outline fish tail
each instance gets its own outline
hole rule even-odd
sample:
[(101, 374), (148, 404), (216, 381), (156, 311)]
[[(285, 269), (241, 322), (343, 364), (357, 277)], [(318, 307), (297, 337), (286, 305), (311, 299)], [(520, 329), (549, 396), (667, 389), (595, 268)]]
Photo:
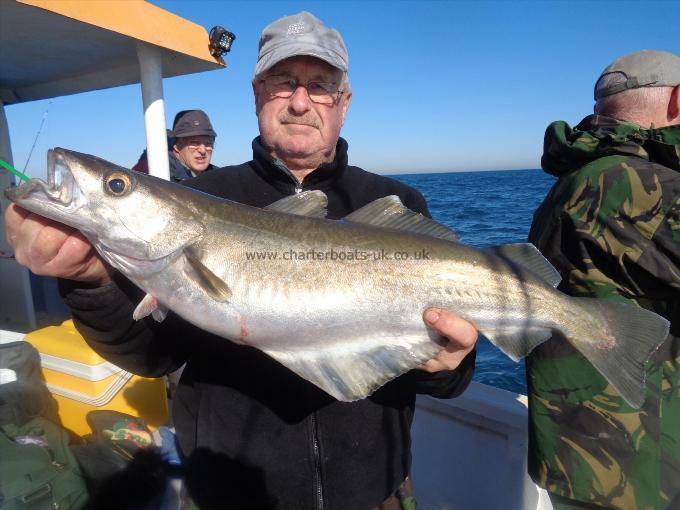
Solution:
[(592, 329), (568, 335), (567, 338), (592, 364), (601, 373), (628, 404), (639, 409), (643, 404), (645, 397), (645, 364), (667, 337), (670, 325), (669, 321), (653, 312), (637, 306), (590, 298), (574, 298), (582, 308), (603, 318), (606, 324), (605, 331)]

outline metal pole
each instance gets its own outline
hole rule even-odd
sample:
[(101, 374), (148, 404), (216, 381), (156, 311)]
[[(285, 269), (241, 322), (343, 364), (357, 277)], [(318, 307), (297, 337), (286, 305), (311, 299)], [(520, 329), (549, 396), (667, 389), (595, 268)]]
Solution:
[(161, 53), (158, 48), (144, 43), (137, 43), (137, 51), (140, 68), (140, 73), (147, 145), (147, 155), (149, 174), (169, 180), (169, 170), (168, 152), (162, 81), (162, 60)]
[[(0, 330), (8, 330), (25, 332), (36, 328), (36, 319), (33, 301), (30, 278), (28, 269), (18, 264), (13, 257), (13, 252), (6, 240), (4, 221), (0, 221)], [(13, 166), (13, 160), (8, 126), (3, 103), (0, 100), (0, 158)], [(5, 170), (0, 170), (0, 216), (3, 216), (9, 202), (1, 191), (14, 184), (14, 176)]]

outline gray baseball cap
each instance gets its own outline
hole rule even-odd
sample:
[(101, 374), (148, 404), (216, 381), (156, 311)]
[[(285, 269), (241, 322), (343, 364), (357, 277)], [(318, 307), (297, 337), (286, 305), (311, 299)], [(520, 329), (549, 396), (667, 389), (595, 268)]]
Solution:
[(342, 38), (338, 31), (327, 27), (317, 18), (308, 12), (304, 11), (297, 14), (281, 18), (273, 22), (264, 29), (260, 38), (258, 59), (255, 69), (255, 76), (260, 75), (281, 61), (294, 56), (312, 56), (322, 60), (342, 71), (347, 73), (349, 60), (348, 53)]
[[(594, 93), (595, 100), (627, 90), (645, 87), (675, 86), (680, 84), (680, 57), (672, 53), (665, 51), (642, 50), (622, 56), (609, 65), (601, 74), (596, 83)], [(622, 81), (602, 81), (603, 77), (617, 73), (621, 75)]]

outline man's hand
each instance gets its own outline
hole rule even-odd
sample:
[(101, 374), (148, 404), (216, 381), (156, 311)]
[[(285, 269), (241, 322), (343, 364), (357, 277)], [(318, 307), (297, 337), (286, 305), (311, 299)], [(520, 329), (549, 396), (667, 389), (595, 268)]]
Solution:
[(15, 204), (10, 204), (5, 214), (5, 224), (8, 242), (13, 247), (16, 261), (28, 268), (35, 274), (82, 281), (101, 287), (111, 282), (111, 276), (114, 270), (101, 259), (88, 240), (77, 230), (22, 209)]
[(423, 319), (427, 326), (431, 328), (449, 340), (448, 345), (434, 358), (426, 362), (420, 368), (428, 372), (436, 372), (446, 370), (452, 370), (458, 367), (467, 354), (474, 349), (479, 334), (473, 325), (460, 317), (444, 310), (436, 308), (429, 308), (423, 315)]

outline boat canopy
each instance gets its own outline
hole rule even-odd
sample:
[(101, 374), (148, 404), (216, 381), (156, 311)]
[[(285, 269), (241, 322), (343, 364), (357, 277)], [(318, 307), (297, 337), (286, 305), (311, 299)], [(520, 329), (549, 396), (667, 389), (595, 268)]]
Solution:
[(137, 50), (139, 43), (145, 43), (158, 49), (161, 58), (162, 78), (222, 68), (224, 63), (210, 54), (208, 33), (205, 28), (142, 0), (102, 0), (92, 1), (70, 0), (4, 0), (0, 6), (0, 100), (6, 105), (141, 82)]
[[(168, 153), (162, 82), (163, 78), (225, 68), (222, 57), (212, 55), (209, 48), (210, 38), (205, 28), (142, 0), (0, 0), (0, 158), (11, 165), (13, 160), (5, 106), (136, 83), (140, 83), (150, 174), (169, 179)], [(0, 330), (27, 331), (50, 322), (50, 317), (60, 302), (55, 288), (45, 286), (54, 283), (52, 279), (32, 276), (14, 260), (11, 248), (5, 240), (4, 222), (0, 222), (0, 279), (3, 291), (0, 297)], [(0, 171), (0, 214), (8, 205), (2, 189), (14, 184), (14, 177), (8, 172)], [(36, 303), (43, 303), (42, 309), (36, 310)]]

